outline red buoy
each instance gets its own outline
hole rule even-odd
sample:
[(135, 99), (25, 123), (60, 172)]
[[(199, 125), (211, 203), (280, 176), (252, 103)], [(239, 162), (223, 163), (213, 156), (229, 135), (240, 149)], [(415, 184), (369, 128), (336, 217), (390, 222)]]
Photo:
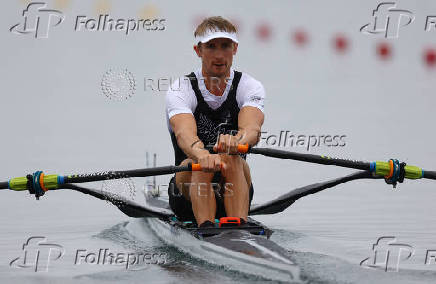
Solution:
[(389, 59), (392, 55), (392, 49), (391, 45), (385, 42), (384, 42), (377, 44), (377, 53), (380, 58), (384, 60), (385, 60)]
[(256, 28), (256, 35), (259, 40), (264, 41), (268, 41), (270, 38), (272, 33), (270, 25), (266, 23), (261, 23), (263, 24), (259, 24)]
[(337, 52), (343, 53), (347, 50), (349, 45), (348, 40), (344, 35), (339, 34), (334, 37), (334, 46)]
[(292, 37), (294, 42), (299, 46), (305, 46), (308, 42), (308, 36), (306, 31), (302, 29), (299, 29), (294, 32)]
[(436, 49), (432, 48), (429, 48), (424, 51), (424, 60), (428, 67), (434, 67), (436, 64)]

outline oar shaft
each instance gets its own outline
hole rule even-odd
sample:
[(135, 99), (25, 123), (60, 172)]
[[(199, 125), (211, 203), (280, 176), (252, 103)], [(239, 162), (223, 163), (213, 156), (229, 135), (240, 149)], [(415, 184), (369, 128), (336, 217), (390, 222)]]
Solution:
[(80, 175), (64, 176), (64, 183), (79, 183), (92, 182), (99, 181), (107, 179), (120, 179), (130, 177), (144, 177), (162, 175), (170, 174), (183, 171), (191, 171), (190, 167), (188, 165), (184, 166), (168, 166), (151, 168), (143, 169), (138, 169), (122, 171), (114, 171), (98, 173)]
[(424, 170), (423, 172), (423, 176), (424, 178), (436, 180), (436, 171), (428, 171)]
[[(362, 170), (369, 171), (378, 176), (390, 178), (392, 176), (393, 164), (392, 165), (393, 160), (386, 162), (380, 161), (372, 162), (368, 162), (344, 159), (330, 157), (305, 153), (299, 153), (275, 149), (265, 148), (250, 148), (249, 153), (278, 158), (283, 159), (289, 159), (326, 165), (331, 165)], [(419, 179), (424, 178), (436, 180), (436, 171), (425, 171), (418, 167), (411, 165), (406, 165), (404, 168), (404, 177), (408, 179)]]
[[(190, 164), (182, 166), (168, 166), (151, 168), (120, 171), (111, 171), (88, 174), (72, 175), (67, 176), (49, 175), (41, 174), (38, 180), (41, 187), (46, 190), (59, 188), (61, 185), (69, 183), (78, 183), (93, 182), (111, 179), (119, 179), (133, 177), (144, 177), (162, 175), (171, 174), (184, 171), (201, 171), (201, 168), (199, 164)], [(19, 178), (14, 178), (7, 182), (0, 182), (0, 189), (9, 189), (17, 191), (28, 190), (28, 177), (17, 177)]]
[(249, 152), (255, 154), (260, 154), (266, 156), (278, 158), (283, 159), (289, 159), (320, 164), (327, 165), (333, 165), (342, 167), (358, 169), (363, 170), (370, 170), (371, 168), (370, 163), (368, 162), (349, 160), (317, 155), (292, 152), (275, 149), (263, 148), (251, 148)]

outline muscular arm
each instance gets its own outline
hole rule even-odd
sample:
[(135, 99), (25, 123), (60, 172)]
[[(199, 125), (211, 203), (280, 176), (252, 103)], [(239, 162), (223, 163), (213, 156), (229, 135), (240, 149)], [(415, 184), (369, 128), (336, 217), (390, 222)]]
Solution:
[(255, 145), (259, 142), (259, 137), (262, 126), (264, 121), (264, 115), (262, 111), (255, 107), (249, 106), (245, 106), (240, 110), (238, 118), (238, 132), (237, 137), (242, 137), (238, 144), (244, 144), (248, 143), (251, 147)]
[(195, 143), (194, 147), (190, 147), (193, 143), (199, 140), (197, 133), (197, 129), (195, 120), (192, 114), (183, 113), (172, 116), (170, 120), (170, 124), (177, 140), (178, 145), (187, 156), (197, 161), (201, 155), (210, 154), (207, 150), (203, 149), (205, 145), (200, 141)]

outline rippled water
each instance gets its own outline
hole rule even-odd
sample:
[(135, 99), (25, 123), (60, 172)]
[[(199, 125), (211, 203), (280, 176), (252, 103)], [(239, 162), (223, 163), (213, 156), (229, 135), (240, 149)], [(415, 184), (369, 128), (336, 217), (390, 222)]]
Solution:
[[(25, 210), (17, 210), (16, 219), (0, 219), (7, 229), (1, 232), (0, 249), (3, 253), (0, 257), (0, 280), (24, 283), (44, 283), (57, 279), (64, 282), (110, 282), (125, 281), (137, 283), (147, 280), (158, 283), (171, 283), (181, 281), (188, 281), (192, 283), (216, 283), (237, 281), (242, 283), (261, 282), (267, 280), (238, 271), (229, 271), (223, 266), (214, 265), (190, 255), (164, 243), (151, 231), (144, 220), (126, 218), (116, 208), (101, 201), (96, 201), (74, 192), (51, 193), (50, 200), (37, 202), (29, 198)], [(410, 212), (400, 196), (394, 205), (389, 205), (390, 210), (381, 215), (378, 211), (386, 207), (382, 201), (373, 201), (362, 206), (364, 191), (360, 197), (358, 188), (353, 197), (341, 198), (339, 193), (349, 189), (344, 187), (337, 192), (303, 199), (296, 203), (287, 211), (276, 216), (265, 216), (256, 218), (276, 230), (271, 239), (285, 248), (301, 269), (302, 278), (312, 283), (428, 283), (436, 278), (436, 265), (428, 266), (421, 263), (424, 249), (435, 248), (434, 229), (431, 225), (432, 216), (427, 211), (426, 200), (421, 200), (422, 207)], [(62, 260), (53, 261), (50, 265), (49, 271), (36, 273), (24, 268), (13, 268), (8, 265), (11, 260), (22, 255), (21, 246), (27, 237), (40, 235), (47, 237), (50, 242), (62, 245), (66, 252)], [(359, 264), (363, 259), (372, 255), (372, 245), (380, 236), (397, 236), (398, 242), (412, 245), (415, 250), (414, 257), (401, 263), (399, 272), (385, 272), (381, 270), (362, 268)], [(104, 248), (121, 253), (165, 253), (167, 263), (158, 265), (151, 264), (143, 265), (128, 270), (122, 265), (105, 265), (84, 263), (73, 265), (79, 249), (95, 253)], [(3, 199), (12, 202), (20, 197), (15, 193), (6, 193)], [(72, 201), (82, 202), (83, 210), (77, 211), (71, 210)], [(29, 217), (32, 210), (45, 213)], [(380, 195), (393, 194), (388, 191)], [(319, 207), (321, 203), (329, 206)]]

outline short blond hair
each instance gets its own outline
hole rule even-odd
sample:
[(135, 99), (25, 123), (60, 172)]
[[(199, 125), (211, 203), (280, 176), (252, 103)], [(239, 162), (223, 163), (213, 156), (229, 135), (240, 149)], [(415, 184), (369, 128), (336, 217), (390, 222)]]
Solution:
[(196, 37), (205, 35), (208, 30), (219, 31), (231, 33), (237, 33), (237, 30), (235, 26), (229, 21), (220, 16), (213, 16), (215, 17), (210, 17), (206, 18), (199, 24), (194, 33), (195, 38)]

